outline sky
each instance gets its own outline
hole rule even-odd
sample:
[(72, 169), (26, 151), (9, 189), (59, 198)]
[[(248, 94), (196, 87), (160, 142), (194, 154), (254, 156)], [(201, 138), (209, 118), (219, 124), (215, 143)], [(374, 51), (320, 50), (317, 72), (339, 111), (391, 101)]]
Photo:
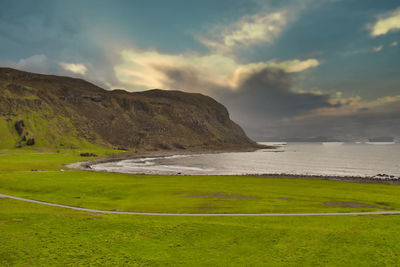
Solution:
[(91, 0), (80, 1), (69, 0), (0, 0), (0, 66), (41, 73), (70, 76), (85, 79), (109, 90), (120, 88), (130, 91), (142, 91), (156, 88), (201, 93), (213, 97), (227, 107), (233, 120), (243, 127), (249, 136), (258, 141), (282, 138), (322, 136), (347, 140), (384, 136), (400, 137), (400, 2), (396, 0), (220, 0), (185, 1)]

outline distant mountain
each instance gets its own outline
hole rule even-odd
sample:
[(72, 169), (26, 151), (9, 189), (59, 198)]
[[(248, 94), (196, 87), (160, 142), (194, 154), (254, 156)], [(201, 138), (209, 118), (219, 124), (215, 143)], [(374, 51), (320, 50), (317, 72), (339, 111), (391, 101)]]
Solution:
[(369, 138), (369, 142), (394, 142), (394, 138), (392, 137), (377, 137), (373, 138)]
[(276, 138), (267, 138), (263, 141), (270, 141), (275, 142), (273, 141), (284, 142), (341, 142), (340, 140), (333, 138), (329, 138), (321, 136), (317, 136), (319, 137), (298, 137)]
[(8, 68), (0, 68), (0, 148), (9, 148), (26, 146), (49, 147), (83, 147), (92, 145), (99, 145), (107, 147), (141, 151), (156, 150), (216, 150), (253, 148), (258, 146), (255, 142), (251, 141), (240, 127), (230, 120), (227, 109), (222, 105), (210, 97), (199, 94), (193, 94), (176, 91), (153, 90), (133, 93), (121, 90), (107, 91), (84, 80), (66, 77), (30, 73)]

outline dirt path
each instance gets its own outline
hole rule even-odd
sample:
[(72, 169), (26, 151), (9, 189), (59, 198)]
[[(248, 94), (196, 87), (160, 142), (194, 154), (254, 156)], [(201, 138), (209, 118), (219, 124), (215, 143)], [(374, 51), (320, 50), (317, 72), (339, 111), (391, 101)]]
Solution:
[(219, 214), (209, 213), (164, 213), (142, 212), (113, 211), (109, 211), (92, 209), (76, 207), (65, 205), (46, 202), (28, 199), (12, 196), (8, 195), (0, 194), (0, 199), (5, 198), (27, 202), (44, 205), (56, 207), (66, 208), (75, 210), (82, 211), (97, 213), (110, 214), (118, 214), (139, 215), (162, 216), (208, 216), (212, 217), (225, 216), (256, 216), (262, 217), (295, 216), (330, 216), (353, 215), (400, 215), (400, 211), (385, 211), (369, 212), (365, 212), (331, 213), (223, 213)]

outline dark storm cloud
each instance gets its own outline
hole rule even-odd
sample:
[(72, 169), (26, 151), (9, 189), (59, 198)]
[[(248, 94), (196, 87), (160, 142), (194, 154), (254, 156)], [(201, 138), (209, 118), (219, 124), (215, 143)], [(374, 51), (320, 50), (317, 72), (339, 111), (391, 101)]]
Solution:
[(221, 100), (231, 106), (236, 110), (241, 110), (254, 115), (258, 113), (269, 116), (290, 117), (308, 112), (319, 108), (330, 107), (334, 107), (329, 101), (331, 97), (327, 94), (305, 93), (300, 93), (292, 90), (293, 83), (295, 82), (297, 74), (289, 73), (279, 69), (267, 68), (250, 76), (242, 82), (238, 90), (232, 91), (222, 96)]
[(286, 133), (279, 130), (279, 126), (287, 119), (304, 114), (312, 113), (315, 110), (321, 108), (338, 108), (341, 104), (331, 104), (331, 95), (308, 92), (302, 93), (294, 91), (292, 88), (296, 82), (298, 74), (294, 73), (287, 73), (279, 69), (267, 68), (250, 76), (242, 82), (238, 90), (226, 92), (217, 98), (228, 107), (231, 113), (232, 118), (245, 128), (250, 136), (257, 139), (262, 140), (264, 135), (269, 136), (273, 135), (280, 136)]

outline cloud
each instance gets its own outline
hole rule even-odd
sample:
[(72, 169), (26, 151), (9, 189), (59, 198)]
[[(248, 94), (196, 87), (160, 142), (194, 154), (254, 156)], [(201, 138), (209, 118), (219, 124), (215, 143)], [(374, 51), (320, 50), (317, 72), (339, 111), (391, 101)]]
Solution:
[(262, 43), (273, 43), (278, 38), (288, 22), (288, 9), (282, 9), (274, 12), (264, 12), (249, 16), (245, 16), (236, 22), (226, 26), (217, 26), (210, 31), (207, 37), (201, 36), (197, 36), (197, 39), (206, 46), (219, 51), (226, 51), (241, 47)]
[(47, 73), (51, 71), (52, 69), (52, 65), (51, 61), (46, 57), (48, 56), (41, 54), (37, 54), (39, 55), (34, 55), (27, 58), (20, 59), (18, 62), (2, 62), (1, 65), (26, 71), (33, 72), (43, 73)]
[(49, 60), (48, 59), (45, 55), (41, 54), (39, 55), (34, 55), (30, 57), (24, 59), (20, 59), (16, 65), (20, 68), (23, 69), (35, 69), (39, 68), (42, 69), (47, 65)]
[(74, 63), (60, 62), (59, 65), (64, 69), (71, 72), (78, 74), (85, 75), (87, 71), (88, 70), (86, 66), (80, 63)]
[(380, 52), (383, 48), (383, 46), (381, 45), (377, 47), (375, 47), (372, 49), (376, 52)]
[(303, 0), (301, 1), (256, 1), (259, 6), (257, 13), (250, 15), (246, 15), (229, 24), (217, 25), (213, 27), (205, 34), (195, 36), (198, 41), (213, 51), (217, 51), (223, 53), (236, 53), (238, 49), (248, 48), (250, 46), (260, 44), (273, 44), (283, 33), (286, 28), (294, 21), (301, 16), (304, 11), (312, 9), (316, 9), (323, 5), (339, 1), (337, 0)]
[[(233, 59), (220, 55), (206, 55), (202, 56), (194, 54), (190, 55), (186, 55), (180, 54), (176, 55), (170, 54), (162, 54), (156, 51), (148, 51), (144, 52), (133, 50), (125, 50), (121, 52), (123, 63), (115, 66), (114, 70), (119, 81), (128, 85), (137, 90), (144, 89), (158, 88), (169, 89), (180, 89), (166, 87), (168, 82), (168, 78), (165, 73), (166, 70), (176, 68), (189, 70), (193, 70), (204, 78), (204, 80), (214, 81), (219, 84), (223, 85), (229, 82), (229, 74), (232, 73), (237, 64)], [(185, 88), (179, 88), (183, 90)]]
[[(371, 53), (378, 52), (382, 51), (383, 47), (383, 45), (380, 45), (376, 47), (371, 47), (363, 48), (356, 50), (349, 51), (342, 53), (341, 54), (341, 55), (346, 56), (357, 55)], [(393, 47), (393, 44), (392, 45)]]
[(304, 60), (294, 59), (284, 61), (272, 60), (261, 62), (243, 64), (239, 63), (234, 59), (225, 55), (219, 54), (200, 55), (196, 54), (180, 54), (176, 55), (168, 54), (163, 54), (156, 51), (140, 51), (132, 49), (121, 51), (122, 62), (114, 67), (116, 75), (120, 82), (125, 84), (136, 90), (156, 88), (187, 90), (205, 92), (205, 84), (214, 84), (214, 87), (229, 88), (234, 91), (239, 87), (240, 83), (249, 76), (266, 68), (277, 68), (289, 73), (300, 72), (316, 67), (321, 63), (316, 59), (308, 59)]
[(281, 69), (267, 67), (257, 72), (253, 73), (241, 81), (238, 89), (232, 92), (225, 91), (225, 94), (220, 96), (221, 100), (229, 106), (233, 112), (238, 113), (245, 114), (250, 117), (257, 118), (258, 121), (296, 116), (305, 113), (321, 108), (337, 108), (340, 104), (332, 102), (329, 94), (310, 92), (299, 92), (294, 90), (293, 86), (296, 82), (298, 77), (298, 73), (288, 73)]
[(313, 59), (302, 60), (296, 59), (284, 61), (279, 62), (275, 60), (269, 61), (266, 63), (266, 67), (273, 67), (285, 70), (287, 72), (301, 72), (310, 68), (318, 67), (321, 63), (316, 59), (311, 58)]
[(381, 15), (376, 23), (372, 25), (368, 25), (369, 30), (370, 29), (372, 38), (373, 37), (377, 37), (378, 36), (387, 34), (389, 32), (396, 31), (400, 30), (400, 8), (399, 8), (394, 11)]
[(264, 42), (268, 43), (273, 42), (276, 38), (281, 32), (287, 21), (286, 15), (286, 11), (277, 12), (263, 15), (257, 15), (244, 18), (229, 28), (229, 27), (223, 32), (222, 37), (225, 45), (229, 47), (246, 44)]

